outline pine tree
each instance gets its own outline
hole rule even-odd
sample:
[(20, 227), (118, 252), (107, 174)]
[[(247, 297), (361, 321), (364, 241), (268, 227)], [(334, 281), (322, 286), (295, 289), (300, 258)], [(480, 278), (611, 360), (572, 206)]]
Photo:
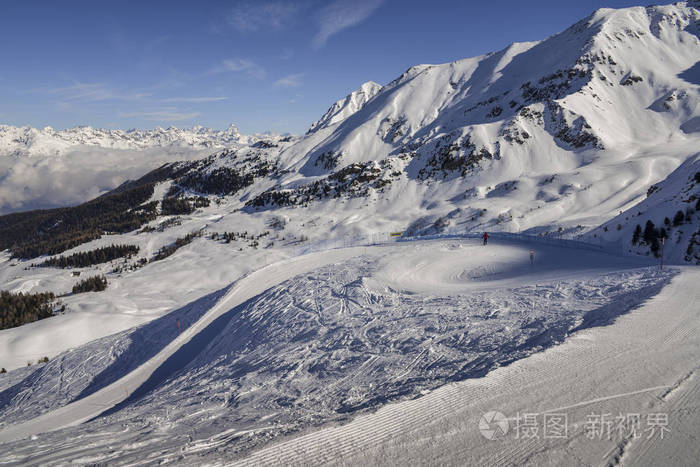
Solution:
[(94, 276), (83, 280), (76, 284), (72, 289), (72, 293), (75, 294), (94, 291), (97, 292), (105, 290), (107, 287), (107, 279), (102, 275), (98, 276)]
[(658, 232), (654, 224), (651, 220), (648, 220), (645, 226), (643, 237), (644, 242), (650, 245), (655, 238), (656, 240), (658, 236)]
[(0, 329), (12, 328), (27, 323), (53, 316), (53, 311), (56, 306), (54, 294), (50, 293), (27, 294), (21, 293), (14, 294), (3, 290), (0, 294)]
[(650, 249), (656, 258), (660, 255), (659, 254), (660, 245), (657, 237), (655, 237), (651, 239), (650, 245)]
[(680, 210), (679, 210), (674, 217), (673, 221), (673, 225), (675, 226), (679, 226), (680, 225), (684, 222), (685, 218), (685, 217), (684, 213)]
[(632, 241), (632, 243), (636, 245), (639, 241), (642, 233), (642, 229), (640, 225), (638, 224), (637, 224), (633, 234)]

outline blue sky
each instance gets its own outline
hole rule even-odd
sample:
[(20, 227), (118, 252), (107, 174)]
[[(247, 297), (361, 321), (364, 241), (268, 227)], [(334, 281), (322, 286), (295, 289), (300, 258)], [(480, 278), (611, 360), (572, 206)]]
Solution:
[(651, 2), (615, 0), (541, 1), (414, 1), (410, 0), (286, 1), (70, 1), (2, 0), (0, 16), (0, 123), (65, 128), (78, 125), (112, 128), (203, 125), (221, 129), (234, 122), (245, 134), (266, 131), (301, 133), (334, 102), (370, 79), (385, 85), (411, 66), (423, 63), (442, 63), (498, 50), (515, 41), (539, 40), (562, 30), (600, 7), (617, 8)]

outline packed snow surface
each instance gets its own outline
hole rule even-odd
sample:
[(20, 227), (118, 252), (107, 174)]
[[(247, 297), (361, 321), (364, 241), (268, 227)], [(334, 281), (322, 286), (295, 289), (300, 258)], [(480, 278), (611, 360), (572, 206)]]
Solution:
[[(420, 398), (384, 406), (375, 413), (363, 415), (342, 426), (330, 426), (259, 450), (233, 465), (568, 465), (696, 465), (700, 450), (696, 439), (700, 424), (697, 407), (700, 399), (700, 294), (696, 286), (700, 278), (700, 269), (685, 268), (661, 293), (610, 326), (585, 330), (570, 337), (565, 343), (493, 371), (486, 376), (446, 385)], [(505, 435), (489, 439), (480, 430), (482, 417), (493, 410), (502, 413), (507, 421)], [(568, 432), (562, 437), (545, 436), (544, 417), (564, 414)], [(214, 454), (206, 457), (206, 461), (216, 462)]]
[[(473, 240), (441, 240), (333, 250), (274, 263), (238, 281), (231, 286), (136, 329), (104, 338), (59, 356), (0, 393), (3, 447), (14, 461), (126, 461), (153, 455), (173, 459), (216, 454), (233, 458), (276, 437), (332, 421), (344, 420), (392, 400), (414, 397), (453, 381), (482, 376), (491, 370), (563, 341), (570, 332), (610, 322), (655, 294), (670, 280), (674, 273), (660, 273), (644, 259), (541, 246), (536, 247), (534, 265), (529, 260), (530, 245), (514, 242), (485, 246)], [(70, 426), (107, 412), (105, 416), (77, 426)], [(25, 437), (55, 429), (34, 440)], [(66, 458), (54, 452), (59, 445)], [(91, 441), (86, 445), (83, 436), (89, 433)]]

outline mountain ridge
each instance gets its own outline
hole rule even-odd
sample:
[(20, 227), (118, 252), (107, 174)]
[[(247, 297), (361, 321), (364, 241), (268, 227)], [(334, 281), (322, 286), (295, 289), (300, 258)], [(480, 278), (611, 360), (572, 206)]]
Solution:
[(381, 90), (382, 86), (375, 82), (369, 81), (362, 84), (360, 88), (350, 93), (346, 97), (335, 102), (320, 119), (313, 123), (307, 132), (309, 134), (321, 129), (329, 126), (344, 120), (359, 110)]
[(264, 139), (275, 140), (283, 136), (272, 134), (242, 135), (235, 124), (230, 124), (226, 129), (219, 130), (196, 125), (190, 128), (179, 128), (171, 126), (167, 128), (157, 127), (150, 129), (131, 129), (127, 130), (95, 128), (88, 126), (81, 126), (59, 130), (50, 127), (36, 128), (25, 126), (0, 125), (0, 155), (20, 156), (63, 155), (77, 148), (92, 147), (120, 150), (142, 150), (157, 147), (173, 148), (214, 149), (252, 144)]

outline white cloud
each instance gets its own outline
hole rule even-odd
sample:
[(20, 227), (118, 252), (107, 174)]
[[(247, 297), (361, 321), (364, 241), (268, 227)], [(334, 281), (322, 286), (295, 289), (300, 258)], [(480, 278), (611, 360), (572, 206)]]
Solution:
[(181, 112), (175, 109), (161, 109), (163, 110), (128, 112), (120, 112), (118, 117), (129, 118), (140, 118), (145, 120), (170, 122), (188, 120), (195, 118), (202, 114), (198, 112)]
[(218, 102), (223, 101), (229, 99), (225, 96), (218, 96), (216, 97), (179, 97), (162, 99), (161, 102), (168, 103), (201, 103)]
[(295, 74), (292, 74), (279, 79), (274, 83), (274, 87), (284, 88), (288, 88), (297, 87), (301, 85), (301, 79), (304, 77), (305, 73), (299, 73)]
[(229, 24), (239, 32), (244, 33), (267, 29), (281, 29), (287, 26), (291, 20), (300, 8), (299, 4), (295, 2), (289, 2), (275, 1), (273, 2), (245, 2), (232, 9), (227, 19)]
[(113, 189), (128, 179), (135, 179), (166, 162), (200, 157), (204, 154), (200, 151), (185, 152), (181, 149), (170, 151), (162, 147), (145, 150), (112, 150), (90, 146), (82, 146), (59, 157), (52, 155), (36, 155), (16, 158), (0, 157), (0, 214), (11, 212), (79, 204)]
[(150, 93), (133, 93), (115, 90), (102, 83), (82, 83), (78, 82), (70, 86), (44, 89), (45, 92), (57, 95), (66, 100), (73, 101), (93, 102), (111, 100), (139, 100), (150, 96)]
[(330, 37), (347, 28), (357, 25), (369, 17), (376, 9), (380, 7), (384, 0), (357, 0), (353, 2), (349, 2), (344, 0), (337, 0), (322, 9), (319, 15), (319, 30), (313, 40), (313, 44), (314, 48), (320, 48), (324, 46)]
[(224, 60), (218, 65), (211, 69), (208, 74), (216, 74), (228, 72), (244, 72), (250, 76), (259, 79), (264, 79), (266, 75), (266, 71), (259, 64), (247, 59), (233, 58)]

